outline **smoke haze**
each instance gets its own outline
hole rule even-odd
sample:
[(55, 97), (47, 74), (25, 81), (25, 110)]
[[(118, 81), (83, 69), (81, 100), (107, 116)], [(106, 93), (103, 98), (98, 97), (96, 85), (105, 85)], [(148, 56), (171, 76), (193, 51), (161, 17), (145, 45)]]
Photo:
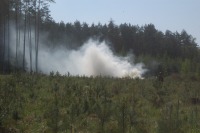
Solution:
[(91, 76), (91, 75), (95, 76), (99, 75), (108, 76), (119, 77), (123, 77), (127, 76), (133, 78), (137, 77), (142, 78), (142, 74), (146, 71), (143, 68), (143, 64), (132, 64), (128, 61), (129, 57), (119, 57), (115, 56), (111, 50), (106, 44), (105, 42), (100, 43), (96, 41), (90, 40), (77, 50), (73, 50), (61, 49), (61, 48), (54, 51), (46, 49), (40, 50), (39, 61), (39, 70), (47, 74), (51, 72), (52, 71), (57, 71), (62, 74), (67, 74), (68, 72), (73, 75), (80, 75)]
[[(100, 42), (92, 40), (87, 41), (89, 42), (84, 43), (81, 47), (76, 50), (70, 50), (66, 48), (62, 47), (51, 48), (46, 45), (39, 43), (38, 67), (39, 71), (45, 74), (49, 74), (51, 72), (58, 72), (63, 75), (70, 73), (71, 75), (90, 76), (96, 76), (100, 75), (104, 76), (119, 77), (142, 78), (142, 76), (146, 71), (142, 63), (134, 64), (130, 60), (132, 56), (123, 57), (119, 57), (113, 54), (112, 50), (108, 46), (105, 42)], [(30, 71), (30, 52), (28, 40), (26, 40), (26, 47), (25, 51), (26, 65), (27, 71)], [(35, 50), (33, 47), (32, 54), (32, 66), (33, 72), (35, 69)], [(20, 45), (18, 56), (22, 58), (23, 48), (23, 44)], [(15, 58), (15, 53), (16, 47), (14, 44), (11, 48), (13, 58)], [(10, 42), (15, 42), (15, 35), (13, 35)], [(32, 38), (32, 45), (34, 45), (34, 38)], [(22, 64), (22, 60), (18, 60), (19, 64)], [(45, 40), (45, 37), (40, 37), (44, 40)], [(15, 33), (15, 31), (12, 32)]]

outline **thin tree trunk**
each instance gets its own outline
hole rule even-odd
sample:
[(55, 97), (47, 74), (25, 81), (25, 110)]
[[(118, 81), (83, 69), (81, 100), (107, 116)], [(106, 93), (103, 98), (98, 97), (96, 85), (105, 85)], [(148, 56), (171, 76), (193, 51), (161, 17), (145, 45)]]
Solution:
[(38, 14), (37, 19), (38, 17), (37, 22), (37, 36), (36, 49), (36, 72), (38, 72), (38, 59), (39, 45), (39, 35), (40, 31), (39, 33), (40, 23), (40, 0), (39, 1), (38, 10)]
[(31, 36), (32, 38), (31, 31), (31, 21), (30, 12), (29, 15), (29, 44), (30, 58), (30, 73), (32, 73), (32, 43)]
[(37, 0), (35, 0), (34, 7), (35, 5), (35, 70), (37, 73), (37, 62), (36, 64), (37, 60), (36, 58), (37, 44)]
[[(26, 43), (26, 35), (27, 21), (26, 23), (27, 19), (27, 10), (26, 8), (25, 10), (25, 14), (24, 27), (24, 39), (23, 52), (23, 69), (25, 72), (25, 51), (26, 45), (25, 47)], [(27, 1), (26, 3), (26, 7), (27, 9)]]
[(2, 70), (4, 74), (5, 71), (5, 57), (6, 43), (6, 18), (4, 15), (3, 20), (3, 59), (2, 57), (3, 61), (3, 65)]
[(15, 9), (16, 10), (15, 15), (15, 19), (16, 21), (15, 22), (16, 26), (15, 24), (16, 28), (16, 49), (15, 62), (15, 71), (17, 71), (18, 65), (18, 52), (19, 38), (19, 30), (18, 32), (19, 28), (18, 14), (19, 12), (19, 0), (17, 0), (17, 3)]
[(3, 13), (2, 15), (2, 11), (0, 8), (0, 72), (2, 72), (2, 66), (3, 62), (1, 61), (4, 59), (2, 59), (3, 45), (3, 39), (2, 36), (3, 38), (3, 34), (2, 25), (3, 25), (2, 20), (3, 20), (2, 17)]
[(8, 6), (8, 11), (7, 24), (8, 22), (7, 27), (7, 46), (8, 44), (7, 53), (7, 59), (8, 57), (7, 62), (7, 71), (10, 72), (10, 14), (9, 9), (10, 3), (8, 2), (9, 3)]
[[(20, 26), (22, 21), (21, 22), (22, 10), (22, 5), (21, 0), (19, 0), (19, 17), (18, 30), (18, 51), (20, 49), (21, 39), (21, 35), (20, 28), (21, 30)], [(19, 61), (19, 56), (18, 59), (18, 66), (17, 64), (19, 70), (20, 65), (19, 64), (20, 59)]]

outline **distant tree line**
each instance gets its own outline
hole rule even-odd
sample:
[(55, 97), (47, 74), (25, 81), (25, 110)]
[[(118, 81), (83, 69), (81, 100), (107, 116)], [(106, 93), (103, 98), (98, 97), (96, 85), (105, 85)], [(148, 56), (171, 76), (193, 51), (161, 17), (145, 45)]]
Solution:
[(196, 58), (199, 52), (194, 38), (184, 30), (180, 33), (176, 32), (172, 32), (168, 30), (164, 33), (156, 29), (153, 24), (148, 24), (143, 26), (133, 25), (125, 23), (126, 24), (115, 25), (112, 20), (107, 24), (102, 25), (100, 23), (96, 25), (95, 24), (89, 25), (86, 23), (81, 23), (77, 21), (73, 23), (63, 23), (65, 22), (56, 23), (53, 21), (43, 23), (43, 30), (49, 32), (48, 39), (48, 45), (59, 45), (57, 44), (65, 45), (68, 47), (75, 48), (79, 47), (90, 38), (98, 39), (100, 41), (105, 41), (113, 47), (116, 53), (122, 55), (126, 55), (131, 50), (136, 56), (143, 55), (148, 55), (156, 57), (157, 56), (168, 56), (171, 58)]
[(194, 37), (183, 30), (179, 33), (180, 32), (174, 32), (167, 30), (164, 32), (157, 30), (153, 24), (147, 24), (143, 26), (133, 25), (125, 23), (124, 24), (116, 25), (112, 19), (108, 24), (94, 24), (90, 25), (86, 23), (81, 23), (80, 21), (76, 21), (73, 23), (63, 23), (65, 22), (56, 23), (53, 21), (47, 21), (42, 24), (42, 31), (48, 32), (47, 40), (45, 40), (45, 44), (53, 48), (60, 45), (65, 46), (68, 48), (75, 49), (81, 46), (91, 38), (100, 41), (104, 41), (111, 46), (113, 50), (116, 55), (125, 56), (131, 52), (135, 55), (135, 62), (144, 62), (147, 68), (150, 70), (146, 75), (154, 75), (161, 71), (165, 76), (173, 73), (194, 74), (200, 75), (200, 62), (199, 64), (200, 56), (200, 51)]
[[(146, 67), (150, 70), (148, 74), (152, 75), (160, 71), (166, 74), (177, 73), (184, 73), (186, 74), (191, 73), (200, 74), (200, 51), (194, 37), (183, 30), (179, 33), (168, 30), (164, 32), (157, 30), (153, 24), (147, 24), (143, 26), (133, 25), (125, 23), (124, 24), (116, 25), (112, 19), (108, 24), (93, 24), (81, 23), (80, 21), (76, 21), (73, 23), (67, 23), (61, 22), (57, 23), (51, 18), (49, 9), (48, 8), (48, 3), (54, 0), (1, 0), (0, 6), (0, 72), (3, 73), (21, 70), (26, 71), (38, 71), (38, 62), (39, 42), (45, 41), (44, 44), (53, 48), (60, 45), (65, 46), (70, 49), (76, 49), (83, 45), (87, 40), (92, 38), (101, 42), (104, 41), (113, 48), (114, 53), (117, 55), (124, 56), (131, 52), (136, 56), (135, 61), (140, 62), (141, 61), (145, 63)], [(29, 46), (29, 55), (30, 65), (27, 69), (26, 62), (26, 50), (27, 43)], [(10, 47), (16, 47), (15, 56), (11, 58), (10, 51)], [(16, 35), (16, 43), (10, 43), (10, 38), (11, 34)], [(16, 33), (10, 32), (10, 28), (11, 22), (14, 23)], [(48, 33), (45, 40), (40, 40), (41, 32)], [(23, 49), (23, 53), (19, 53), (19, 49)]]

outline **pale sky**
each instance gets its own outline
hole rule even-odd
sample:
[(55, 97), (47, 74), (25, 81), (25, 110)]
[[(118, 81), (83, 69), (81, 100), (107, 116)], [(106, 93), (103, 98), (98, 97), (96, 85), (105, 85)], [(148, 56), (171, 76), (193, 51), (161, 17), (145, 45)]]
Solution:
[(77, 20), (81, 22), (85, 22), (89, 24), (95, 23), (96, 24), (100, 23), (103, 24), (108, 23), (112, 19), (115, 24), (128, 23), (141, 26), (147, 24), (153, 23), (157, 29), (165, 32), (167, 29), (173, 32), (177, 31), (180, 32), (184, 29), (195, 38), (197, 39), (196, 41), (200, 46), (200, 0), (55, 0), (56, 3), (50, 4), (50, 8), (52, 17), (56, 22), (64, 21), (65, 23), (70, 22), (74, 22)]

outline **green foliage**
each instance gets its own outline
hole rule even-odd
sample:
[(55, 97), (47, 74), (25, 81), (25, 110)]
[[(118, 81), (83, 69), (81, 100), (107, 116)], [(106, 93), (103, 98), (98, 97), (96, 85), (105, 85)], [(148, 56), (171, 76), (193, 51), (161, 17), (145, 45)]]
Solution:
[(54, 75), (53, 73), (49, 76), (35, 74), (31, 75), (23, 73), (19, 73), (17, 74), (0, 76), (0, 91), (1, 99), (0, 103), (1, 107), (0, 113), (1, 127), (7, 129), (11, 128), (18, 132), (46, 132), (59, 133), (64, 132), (68, 133), (83, 132), (121, 133), (128, 133), (132, 132), (139, 133), (166, 133), (170, 132), (175, 133), (187, 133), (198, 132), (200, 129), (199, 113), (200, 105), (196, 102), (190, 100), (192, 99), (198, 99), (200, 92), (199, 90), (200, 82), (184, 75), (185, 80), (179, 76), (169, 76), (165, 77), (163, 82), (161, 82), (155, 78), (143, 79), (125, 79), (102, 77), (78, 77), (62, 76), (58, 73)]

